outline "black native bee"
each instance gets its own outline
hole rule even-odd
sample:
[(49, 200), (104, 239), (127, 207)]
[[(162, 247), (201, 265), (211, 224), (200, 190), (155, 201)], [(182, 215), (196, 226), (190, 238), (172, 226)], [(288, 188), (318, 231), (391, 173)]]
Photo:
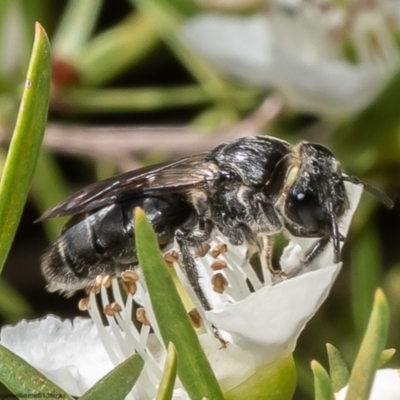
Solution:
[(132, 214), (135, 207), (143, 208), (156, 232), (161, 250), (165, 251), (177, 243), (188, 279), (205, 307), (209, 307), (198, 282), (193, 251), (210, 241), (217, 231), (233, 245), (245, 244), (255, 251), (264, 251), (270, 237), (282, 231), (294, 236), (319, 239), (301, 262), (306, 266), (332, 241), (335, 262), (339, 262), (341, 237), (337, 222), (349, 205), (343, 181), (362, 185), (364, 189), (377, 197), (390, 208), (393, 202), (380, 192), (356, 178), (342, 173), (339, 163), (330, 150), (319, 144), (301, 142), (295, 146), (274, 137), (255, 136), (243, 138), (219, 145), (211, 151), (132, 171), (93, 184), (79, 191), (46, 212), (39, 220), (62, 216), (72, 216), (53, 245), (47, 250), (42, 259), (42, 269), (50, 291), (60, 290), (69, 294), (86, 287), (100, 274), (115, 276), (123, 271), (137, 267), (137, 256), (134, 244)]

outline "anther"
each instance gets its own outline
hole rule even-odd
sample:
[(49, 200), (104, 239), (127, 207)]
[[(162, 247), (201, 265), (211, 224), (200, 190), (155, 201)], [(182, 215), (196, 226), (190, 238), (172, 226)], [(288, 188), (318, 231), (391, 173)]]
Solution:
[(151, 325), (149, 319), (147, 318), (147, 314), (144, 308), (142, 307), (141, 307), (136, 310), (136, 316), (137, 320), (143, 324), (144, 325), (150, 326)]
[(90, 301), (89, 297), (83, 297), (78, 303), (78, 309), (81, 311), (86, 311), (90, 309)]
[(225, 289), (228, 285), (228, 282), (224, 275), (220, 273), (217, 273), (212, 277), (211, 282), (213, 286), (213, 290), (218, 293), (221, 294), (223, 293)]
[(122, 311), (122, 309), (120, 305), (118, 303), (114, 302), (113, 303), (106, 305), (103, 310), (104, 314), (108, 316), (113, 316)]
[(136, 283), (139, 279), (139, 277), (135, 271), (131, 270), (127, 270), (121, 273), (121, 279), (124, 281), (122, 282), (132, 283)]
[(136, 282), (122, 281), (122, 287), (126, 293), (126, 294), (130, 294), (133, 295), (136, 293), (137, 289), (137, 287)]
[(100, 293), (101, 289), (101, 285), (98, 281), (100, 277), (99, 275), (98, 277), (87, 286), (85, 290), (86, 294), (89, 295), (92, 293), (96, 295)]
[(103, 277), (102, 275), (101, 285), (106, 288), (110, 288), (112, 284), (112, 280), (110, 275), (104, 275)]
[(227, 252), (227, 245), (224, 243), (220, 243), (214, 247), (210, 253), (213, 258), (217, 258), (220, 254), (223, 254)]
[(196, 309), (195, 308), (191, 310), (190, 310), (188, 314), (189, 317), (192, 323), (195, 328), (200, 328), (201, 326), (201, 319), (200, 315)]
[(172, 267), (174, 263), (178, 261), (179, 259), (179, 255), (176, 251), (172, 251), (170, 252), (165, 254), (164, 256), (164, 260), (167, 264), (168, 266)]
[(207, 254), (211, 247), (209, 244), (204, 244), (204, 245), (197, 247), (195, 251), (195, 255), (199, 257), (203, 257)]
[(220, 270), (227, 268), (227, 263), (225, 261), (221, 260), (215, 260), (211, 265), (211, 269), (215, 271)]

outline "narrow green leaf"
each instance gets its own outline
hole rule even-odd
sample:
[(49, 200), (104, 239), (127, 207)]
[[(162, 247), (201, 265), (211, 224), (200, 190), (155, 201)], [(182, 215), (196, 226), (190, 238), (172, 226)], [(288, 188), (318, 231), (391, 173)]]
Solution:
[(84, 85), (95, 86), (103, 85), (116, 77), (127, 69), (131, 69), (140, 62), (155, 49), (156, 45), (160, 43), (160, 39), (154, 26), (144, 15), (133, 13), (121, 23), (98, 35), (87, 43), (81, 52), (76, 62), (77, 69)]
[(67, 7), (59, 24), (52, 41), (53, 45), (53, 51), (56, 56), (64, 58), (67, 60), (75, 60), (79, 55), (82, 48), (90, 36), (93, 30), (102, 6), (103, 0), (93, 0), (89, 1), (73, 0), (69, 0)]
[(105, 399), (122, 400), (129, 394), (140, 375), (144, 366), (144, 362), (140, 356), (136, 354), (134, 354), (120, 364), (99, 381), (80, 398), (80, 400), (101, 400)]
[(0, 273), (3, 267), (16, 231), (28, 193), (41, 145), (46, 123), (49, 98), (51, 68), (50, 45), (44, 29), (37, 22), (34, 42), (24, 90), (17, 120), (0, 184)]
[(191, 399), (196, 400), (206, 397), (214, 400), (223, 399), (223, 395), (209, 363), (200, 345), (198, 338), (171, 278), (164, 260), (159, 250), (157, 238), (143, 211), (137, 207), (135, 211), (135, 234), (139, 263), (143, 271), (153, 308), (162, 337), (166, 346), (171, 342), (176, 346), (178, 363), (178, 375)]
[(232, 95), (232, 88), (222, 79), (214, 68), (206, 62), (194, 51), (183, 43), (179, 38), (178, 31), (184, 20), (183, 15), (168, 2), (162, 2), (155, 0), (131, 0), (131, 3), (137, 7), (140, 12), (147, 16), (157, 29), (160, 35), (177, 57), (187, 69), (217, 103), (225, 107), (226, 114), (235, 117), (236, 111), (231, 103)]
[(184, 106), (203, 105), (209, 103), (209, 97), (200, 86), (188, 86), (167, 88), (163, 87), (154, 87), (138, 89), (70, 89), (63, 91), (63, 101), (70, 111), (81, 114), (92, 113), (108, 113), (144, 111), (151, 111), (159, 109), (167, 109)]
[(396, 349), (392, 348), (388, 349), (386, 349), (382, 352), (378, 367), (379, 368), (380, 368), (388, 363), (392, 358), (396, 352)]
[(163, 374), (157, 394), (156, 400), (168, 400), (172, 399), (173, 390), (176, 378), (177, 368), (177, 359), (176, 348), (171, 341), (168, 346), (166, 360), (164, 368)]
[(375, 372), (379, 365), (381, 358), (382, 352), (386, 343), (389, 328), (390, 314), (388, 303), (382, 290), (378, 289), (375, 295), (374, 305), (368, 325), (367, 329), (357, 356), (350, 376), (349, 385), (346, 400), (364, 400), (368, 399), (372, 385)]
[(348, 368), (340, 351), (332, 345), (328, 343), (327, 346), (328, 359), (329, 363), (329, 373), (331, 378), (333, 391), (337, 392), (345, 386), (347, 385), (350, 376)]
[(315, 400), (334, 400), (334, 395), (331, 382), (328, 374), (321, 364), (320, 364), (315, 360), (311, 362), (311, 366), (314, 376), (314, 382)]
[(311, 361), (311, 368), (313, 372), (314, 376), (314, 384), (315, 400), (333, 400), (333, 391), (331, 382), (328, 374), (323, 366), (319, 362), (315, 361)]
[(74, 399), (56, 385), (50, 381), (42, 374), (22, 359), (0, 344), (0, 380), (9, 390), (15, 394), (23, 394), (38, 398), (45, 393), (50, 398), (74, 400)]
[(353, 313), (353, 317), (355, 324), (357, 336), (360, 340), (365, 330), (369, 319), (372, 307), (373, 295), (375, 289), (381, 281), (382, 272), (381, 269), (381, 253), (379, 245), (379, 239), (376, 231), (370, 226), (366, 226), (359, 233), (357, 239), (351, 249), (351, 254), (352, 258), (351, 267), (352, 299)]

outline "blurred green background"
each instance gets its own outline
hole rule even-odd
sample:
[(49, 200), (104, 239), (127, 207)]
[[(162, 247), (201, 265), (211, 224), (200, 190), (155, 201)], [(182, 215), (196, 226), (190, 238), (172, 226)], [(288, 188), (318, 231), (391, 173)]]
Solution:
[[(0, 166), (3, 162), (16, 115), (33, 37), (34, 21), (39, 21), (48, 32), (53, 48), (53, 79), (48, 128), (30, 197), (0, 283), (0, 316), (3, 324), (13, 323), (22, 318), (41, 317), (49, 313), (65, 317), (79, 315), (77, 304), (80, 294), (69, 299), (47, 293), (39, 268), (40, 257), (46, 247), (57, 235), (65, 220), (51, 220), (39, 225), (32, 223), (43, 211), (85, 184), (143, 165), (207, 150), (222, 142), (246, 135), (267, 134), (280, 137), (294, 143), (304, 140), (320, 142), (331, 148), (347, 172), (380, 189), (396, 201), (400, 185), (400, 7), (394, 2), (328, 2), (323, 6), (314, 1), (284, 2), (238, 1), (222, 2), (163, 0), (110, 1), (90, 0), (1, 0), (0, 8)], [(400, 218), (398, 201), (393, 210), (387, 210), (375, 199), (365, 193), (355, 217), (343, 254), (344, 267), (329, 298), (301, 335), (295, 354), (299, 372), (299, 387), (296, 399), (312, 398), (311, 360), (316, 359), (326, 365), (326, 341), (338, 347), (351, 365), (370, 312), (375, 289), (382, 285), (388, 297), (392, 315), (391, 335), (388, 346), (400, 349)], [(398, 353), (392, 360), (393, 365), (400, 365)]]

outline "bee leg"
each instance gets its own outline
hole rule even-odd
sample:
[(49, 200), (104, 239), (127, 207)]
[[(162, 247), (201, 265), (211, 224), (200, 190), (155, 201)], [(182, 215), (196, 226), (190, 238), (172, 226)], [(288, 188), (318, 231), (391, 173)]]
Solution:
[(182, 260), (187, 278), (189, 282), (200, 302), (206, 311), (211, 310), (211, 306), (202, 289), (199, 281), (199, 277), (196, 265), (193, 256), (192, 256), (190, 247), (183, 231), (178, 230), (175, 235), (176, 240), (180, 251), (182, 256)]
[[(207, 311), (211, 310), (212, 308), (200, 284), (199, 277), (196, 265), (193, 257), (191, 251), (190, 240), (181, 229), (175, 233), (175, 237), (182, 256), (182, 260), (187, 278), (190, 284), (204, 309)], [(215, 338), (219, 340), (222, 346), (222, 347), (226, 347), (227, 343), (220, 335), (218, 330), (213, 324), (211, 327)], [(209, 236), (205, 230), (204, 233), (205, 236)]]
[(306, 267), (312, 263), (319, 254), (321, 254), (328, 244), (330, 240), (330, 236), (327, 236), (323, 237), (310, 249), (302, 263), (303, 266)]
[(289, 278), (297, 275), (310, 265), (317, 257), (321, 254), (328, 244), (330, 240), (330, 236), (328, 235), (323, 237), (319, 240), (315, 244), (308, 252), (305, 257), (301, 262), (299, 266), (293, 269), (286, 274)]
[(272, 236), (262, 236), (261, 239), (261, 249), (260, 256), (262, 261), (262, 265), (265, 261), (265, 266), (263, 265), (264, 269), (265, 267), (273, 277), (278, 277), (278, 278), (282, 277), (283, 271), (274, 269), (272, 265), (272, 252), (273, 244), (274, 240)]

